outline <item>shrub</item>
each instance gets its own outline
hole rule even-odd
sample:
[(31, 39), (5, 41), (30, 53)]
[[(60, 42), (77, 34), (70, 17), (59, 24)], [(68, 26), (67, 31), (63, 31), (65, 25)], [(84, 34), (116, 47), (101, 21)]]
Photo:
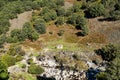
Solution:
[(81, 35), (85, 36), (88, 35), (89, 31), (89, 29), (85, 24), (83, 27), (82, 25), (81, 31), (82, 29)]
[(6, 64), (7, 64), (8, 67), (14, 65), (15, 65), (16, 60), (13, 56), (6, 54), (2, 56), (2, 61)]
[(81, 3), (77, 3), (73, 5), (72, 10), (74, 12), (79, 12), (81, 10), (82, 4)]
[(116, 56), (117, 51), (118, 51), (116, 47), (114, 45), (108, 44), (110, 45), (107, 45), (104, 47), (95, 51), (97, 54), (102, 56), (103, 60), (110, 61), (114, 60)]
[(71, 56), (76, 60), (80, 60), (80, 59), (79, 55), (75, 54)]
[(47, 13), (43, 16), (43, 19), (47, 22), (51, 21), (52, 20), (50, 15), (51, 15), (49, 12)]
[(21, 46), (16, 45), (18, 46), (13, 45), (12, 47), (11, 45), (7, 53), (8, 54), (12, 56), (20, 55), (23, 56), (25, 55), (25, 53), (22, 49)]
[(49, 8), (48, 7), (44, 7), (40, 13), (40, 16), (42, 16), (47, 13), (50, 12)]
[(63, 25), (64, 23), (64, 17), (59, 17), (55, 23), (57, 25)]
[(58, 16), (64, 16), (65, 14), (65, 9), (63, 7), (59, 7), (56, 11)]
[(28, 72), (32, 74), (40, 74), (44, 72), (44, 69), (39, 66), (40, 65), (31, 64), (29, 68), (28, 67)]
[(101, 73), (97, 74), (96, 78), (97, 76), (97, 80), (109, 80), (107, 78), (107, 74), (104, 72), (99, 72)]
[(11, 37), (15, 37), (19, 40), (17, 41), (23, 41), (27, 38), (23, 36), (25, 35), (21, 33), (23, 32), (19, 29), (15, 29), (11, 31)]
[(0, 80), (8, 80), (9, 76), (7, 70), (7, 65), (0, 60)]
[(27, 22), (27, 23), (24, 24), (22, 29), (22, 33), (24, 36), (24, 37), (33, 41), (38, 39), (39, 37), (38, 33), (36, 31), (31, 24)]
[[(120, 10), (120, 4), (118, 2), (115, 6), (115, 10)], [(119, 0), (119, 2), (120, 2), (120, 1)]]
[(31, 58), (27, 60), (28, 65), (29, 64), (33, 64), (33, 59)]
[(58, 32), (58, 36), (62, 36), (64, 34), (64, 30), (61, 30)]
[(14, 58), (16, 58), (16, 62), (23, 60), (23, 56), (19, 55), (18, 55)]
[(15, 43), (19, 41), (17, 37), (16, 36), (14, 37), (9, 36), (8, 38), (7, 36), (6, 42), (11, 43)]
[(36, 25), (34, 26), (36, 27), (34, 27), (37, 32), (41, 34), (47, 33), (46, 32), (46, 28), (44, 23), (40, 23)]
[(6, 43), (6, 35), (1, 35), (0, 38), (0, 48), (2, 48), (4, 43), (5, 41)]
[(81, 29), (82, 31), (83, 32), (78, 32), (77, 35), (79, 36), (83, 35), (84, 36), (88, 35), (89, 31), (89, 29), (87, 25), (87, 21), (85, 17), (82, 16), (77, 14), (75, 14), (71, 15), (68, 19), (67, 23), (77, 26), (76, 27), (77, 29)]
[(110, 18), (113, 20), (120, 20), (120, 11), (118, 10), (114, 11), (111, 11), (110, 14)]
[(76, 25), (76, 21), (78, 14), (74, 14), (76, 13), (73, 14), (68, 18), (67, 23), (74, 25)]
[(56, 0), (56, 4), (62, 6), (64, 5), (64, 0)]
[(91, 6), (90, 6), (87, 11), (86, 14), (86, 16), (92, 17), (96, 17), (101, 16), (105, 13), (105, 9), (103, 5), (101, 4), (95, 4)]

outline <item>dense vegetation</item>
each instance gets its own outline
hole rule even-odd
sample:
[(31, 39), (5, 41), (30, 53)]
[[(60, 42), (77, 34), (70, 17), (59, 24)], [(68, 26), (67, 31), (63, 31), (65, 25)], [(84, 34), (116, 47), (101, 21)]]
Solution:
[(97, 75), (97, 79), (100, 80), (104, 80), (102, 79), (107, 80), (119, 80), (120, 78), (119, 74), (120, 76), (120, 63), (119, 65), (120, 61), (120, 48), (110, 44), (111, 45), (108, 45), (100, 49), (99, 49), (97, 53), (99, 53), (102, 57), (103, 59), (107, 61), (107, 68), (105, 72), (101, 72)]

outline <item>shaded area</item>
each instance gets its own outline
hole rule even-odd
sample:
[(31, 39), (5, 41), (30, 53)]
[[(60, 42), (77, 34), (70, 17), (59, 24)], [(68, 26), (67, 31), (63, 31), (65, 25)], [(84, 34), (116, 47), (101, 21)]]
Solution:
[(78, 30), (81, 30), (81, 27), (78, 25), (77, 25), (74, 27)]
[(42, 75), (44, 76), (37, 76), (37, 80), (57, 80), (53, 77), (46, 77), (46, 75)]
[(92, 17), (88, 11), (84, 11), (86, 19), (87, 18), (94, 18), (96, 17)]
[(103, 21), (116, 21), (114, 19), (110, 18), (101, 18), (99, 19), (97, 20), (102, 22)]
[(96, 75), (101, 72), (100, 71), (99, 69), (95, 69), (91, 68), (89, 69), (88, 69), (86, 73), (87, 79), (88, 80), (96, 80)]
[(78, 36), (85, 36), (81, 33), (83, 32), (81, 32), (74, 33)]

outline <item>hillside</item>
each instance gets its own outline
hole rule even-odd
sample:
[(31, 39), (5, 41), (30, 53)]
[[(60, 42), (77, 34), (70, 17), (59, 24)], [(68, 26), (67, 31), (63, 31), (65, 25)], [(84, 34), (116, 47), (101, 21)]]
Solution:
[(120, 79), (119, 75), (120, 75), (119, 71), (120, 53), (120, 9), (119, 0), (105, 0), (107, 1), (101, 0), (30, 0), (26, 1), (20, 0), (13, 0), (9, 1), (5, 0), (1, 0), (0, 3), (0, 61), (0, 80), (118, 80)]

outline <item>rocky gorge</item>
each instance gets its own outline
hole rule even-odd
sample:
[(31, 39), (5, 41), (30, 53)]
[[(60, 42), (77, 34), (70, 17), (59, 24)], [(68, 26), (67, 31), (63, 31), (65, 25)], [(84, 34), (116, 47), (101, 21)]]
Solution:
[[(28, 60), (31, 59), (32, 59), (34, 64), (39, 65), (44, 69), (44, 72), (42, 74), (38, 74), (37, 76), (38, 80), (44, 79), (43, 80), (48, 78), (48, 79), (50, 78), (52, 80), (85, 80), (89, 78), (93, 77), (98, 73), (105, 70), (105, 65), (99, 65), (103, 62), (99, 61), (96, 65), (95, 61), (93, 61), (89, 58), (91, 57), (95, 57), (97, 55), (94, 53), (93, 52), (91, 56), (91, 53), (87, 53), (87, 52), (83, 54), (83, 52), (66, 51), (59, 50), (61, 51), (55, 52), (48, 51), (38, 52), (38, 55), (40, 56), (33, 56), (35, 55), (31, 52), (30, 52), (24, 56), (24, 59), (17, 64), (8, 68), (8, 72), (11, 74), (15, 74), (19, 72), (19, 73), (22, 72), (28, 72), (28, 68), (30, 65), (28, 64)], [(91, 76), (90, 74), (91, 72), (95, 72), (96, 73)], [(76, 59), (75, 57), (76, 53), (79, 59), (75, 60)], [(81, 61), (81, 63), (76, 64), (76, 61)], [(25, 65), (25, 67), (21, 67), (20, 64)], [(66, 58), (69, 60), (64, 60), (64, 58)], [(59, 56), (59, 59), (57, 59), (58, 57), (56, 56)], [(84, 66), (81, 65), (86, 65)], [(94, 78), (93, 80), (95, 80)]]

